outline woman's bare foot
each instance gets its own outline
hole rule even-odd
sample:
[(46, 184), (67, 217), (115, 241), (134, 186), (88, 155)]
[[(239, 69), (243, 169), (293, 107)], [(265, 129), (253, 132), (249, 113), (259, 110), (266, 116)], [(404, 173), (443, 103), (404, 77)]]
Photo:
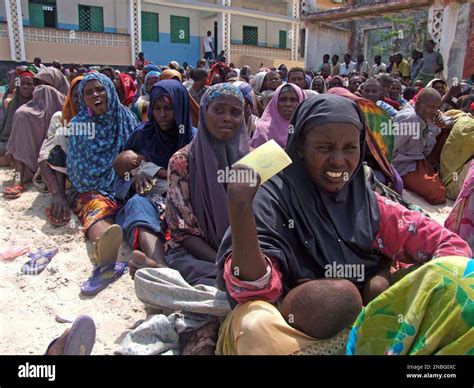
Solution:
[(63, 333), (51, 346), (47, 351), (47, 355), (62, 355), (68, 335), (70, 331), (68, 327)]
[(146, 256), (142, 251), (134, 250), (132, 254), (132, 258), (128, 261), (130, 275), (133, 279), (136, 271), (143, 268), (154, 268), (165, 267), (162, 265), (160, 265), (152, 259)]

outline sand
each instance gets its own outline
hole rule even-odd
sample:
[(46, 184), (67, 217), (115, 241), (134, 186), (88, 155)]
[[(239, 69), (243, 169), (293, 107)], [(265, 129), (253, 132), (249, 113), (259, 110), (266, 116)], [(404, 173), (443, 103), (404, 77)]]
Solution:
[[(146, 316), (144, 306), (136, 297), (131, 277), (127, 273), (95, 297), (85, 297), (80, 294), (80, 286), (91, 274), (93, 268), (85, 239), (74, 216), (75, 225), (58, 228), (51, 226), (44, 215), (44, 210), (49, 204), (49, 194), (42, 194), (32, 185), (28, 185), (28, 190), (18, 199), (9, 201), (0, 196), (0, 248), (15, 245), (28, 245), (33, 249), (59, 247), (59, 251), (47, 268), (41, 274), (34, 276), (21, 274), (21, 267), (29, 259), (25, 256), (20, 257), (11, 262), (0, 262), (0, 303), (2, 310), (0, 321), (0, 354), (25, 355), (43, 355), (50, 341), (62, 333), (79, 314), (88, 314), (93, 318), (97, 327), (97, 338), (93, 354), (110, 355), (115, 351), (127, 332)], [(414, 194), (406, 193), (406, 198), (427, 210), (435, 220), (442, 224), (448, 215), (453, 204), (451, 200), (445, 206), (430, 206)], [(12, 170), (0, 168), (0, 192), (7, 186)], [(132, 251), (123, 243), (118, 258), (125, 262), (130, 256)]]

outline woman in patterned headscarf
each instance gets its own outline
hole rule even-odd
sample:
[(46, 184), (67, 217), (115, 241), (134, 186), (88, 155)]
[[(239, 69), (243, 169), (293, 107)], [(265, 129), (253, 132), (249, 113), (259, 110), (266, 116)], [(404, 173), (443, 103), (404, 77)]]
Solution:
[(150, 91), (154, 84), (160, 80), (161, 72), (155, 71), (149, 71), (145, 77), (144, 82), (142, 86), (142, 92), (140, 96), (134, 104), (132, 108), (132, 112), (136, 115), (138, 120), (142, 122), (147, 121), (147, 111), (150, 101)]
[(71, 121), (67, 128), (74, 132), (69, 138), (66, 166), (68, 177), (76, 194), (73, 200), (74, 206), (74, 212), (79, 218), (84, 228), (85, 235), (94, 243), (94, 254), (96, 262), (101, 265), (115, 261), (122, 239), (122, 231), (118, 225), (113, 225), (113, 219), (119, 208), (114, 198), (113, 184), (116, 177), (113, 167), (114, 158), (124, 149), (131, 132), (139, 124), (134, 115), (124, 106), (120, 102), (113, 83), (108, 77), (97, 72), (87, 74), (79, 85), (80, 111)]

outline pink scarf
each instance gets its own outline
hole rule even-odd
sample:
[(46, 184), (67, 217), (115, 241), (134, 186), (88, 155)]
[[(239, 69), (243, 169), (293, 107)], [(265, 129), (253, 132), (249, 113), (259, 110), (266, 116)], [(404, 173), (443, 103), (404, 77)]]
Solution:
[(289, 86), (294, 90), (300, 103), (304, 100), (304, 93), (297, 85), (288, 83), (278, 87), (270, 102), (261, 117), (257, 122), (256, 126), (256, 130), (252, 139), (251, 140), (251, 147), (255, 148), (272, 139), (276, 141), (284, 149), (287, 143), (290, 120), (282, 117), (277, 106), (279, 96), (281, 92), (282, 88)]

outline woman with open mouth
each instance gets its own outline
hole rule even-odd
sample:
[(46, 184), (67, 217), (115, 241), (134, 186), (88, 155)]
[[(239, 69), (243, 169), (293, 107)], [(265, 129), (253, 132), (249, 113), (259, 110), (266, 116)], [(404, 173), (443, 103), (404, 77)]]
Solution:
[[(378, 195), (367, 184), (363, 168), (366, 129), (363, 114), (356, 103), (344, 97), (323, 94), (304, 101), (294, 113), (291, 123), (294, 127), (285, 150), (294, 162), (259, 188), (243, 183), (228, 183), (227, 191), (230, 226), (218, 251), (218, 287), (227, 293), (229, 301), (234, 308), (221, 326), (216, 354), (344, 354), (350, 327), (358, 320), (350, 338), (349, 354), (462, 354), (467, 354), (473, 344), (461, 339), (471, 330), (467, 309), (463, 314), (463, 299), (455, 295), (472, 295), (472, 282), (466, 274), (472, 273), (471, 250), (465, 241), (429, 218)], [(415, 264), (411, 269), (420, 267), (392, 286), (390, 267), (396, 261)], [(440, 312), (446, 313), (446, 320), (439, 321)], [(354, 276), (359, 268), (363, 276)], [(232, 169), (249, 169), (243, 165)], [(400, 314), (404, 320), (401, 326)]]
[(70, 128), (88, 125), (93, 127), (93, 135), (78, 132), (69, 137), (66, 165), (67, 169), (67, 175), (72, 185), (73, 191), (69, 202), (73, 204), (73, 210), (83, 226), (85, 234), (94, 245), (93, 255), (95, 264), (102, 266), (116, 261), (119, 248), (122, 241), (122, 229), (114, 223), (114, 218), (120, 207), (114, 197), (113, 185), (116, 177), (113, 167), (113, 162), (117, 155), (123, 150), (132, 131), (138, 125), (138, 121), (130, 110), (121, 104), (113, 83), (108, 77), (100, 73), (95, 72), (87, 74), (79, 85), (80, 111), (70, 122)]

